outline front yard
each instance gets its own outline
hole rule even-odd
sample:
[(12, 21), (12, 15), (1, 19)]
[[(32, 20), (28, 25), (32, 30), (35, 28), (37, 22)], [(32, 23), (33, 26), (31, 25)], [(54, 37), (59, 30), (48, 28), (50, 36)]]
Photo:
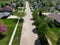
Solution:
[(49, 26), (51, 30), (50, 29), (50, 34), (48, 36), (50, 39), (53, 45), (60, 45), (60, 27), (57, 27), (56, 25), (52, 23), (51, 27)]
[(6, 25), (7, 25), (8, 29), (8, 31), (3, 34), (4, 35), (0, 37), (0, 45), (8, 45), (10, 39), (15, 26), (17, 21), (17, 19), (0, 19), (1, 22), (0, 23), (2, 23)]
[[(49, 38), (52, 44), (53, 45), (60, 45), (60, 24), (54, 20), (50, 17), (49, 16), (45, 16), (45, 18), (43, 15), (42, 19), (44, 19), (47, 24), (47, 33), (46, 34)], [(47, 19), (46, 20), (46, 18), (47, 18)]]
[[(1, 37), (0, 35), (0, 45), (8, 45), (11, 38), (13, 32), (18, 19), (0, 19), (0, 23), (1, 23), (7, 26), (8, 29), (6, 33), (5, 31), (2, 35)], [(24, 20), (20, 19), (16, 32), (14, 38), (12, 42), (12, 45), (19, 45), (20, 43), (21, 30), (22, 30), (23, 21)], [(24, 6), (22, 7), (18, 6), (20, 7), (14, 8), (15, 9), (15, 13), (13, 10), (11, 13), (11, 15), (15, 15), (21, 18), (25, 15), (25, 7)], [(0, 7), (6, 6), (5, 5), (5, 3), (7, 3), (3, 1), (3, 3), (0, 2)], [(7, 5), (11, 4), (10, 3), (10, 0), (8, 4), (6, 4)], [(16, 3), (17, 5), (17, 2)], [(19, 5), (20, 5), (20, 4), (19, 3)]]
[[(8, 31), (3, 33), (3, 36), (0, 37), (0, 45), (8, 45), (9, 42), (13, 32), (16, 24), (17, 23), (17, 19), (0, 19), (0, 22), (6, 25), (7, 25), (8, 29)], [(13, 40), (12, 45), (19, 45), (20, 43), (20, 39), (22, 27), (23, 22), (24, 21), (20, 20), (18, 26), (18, 27)]]

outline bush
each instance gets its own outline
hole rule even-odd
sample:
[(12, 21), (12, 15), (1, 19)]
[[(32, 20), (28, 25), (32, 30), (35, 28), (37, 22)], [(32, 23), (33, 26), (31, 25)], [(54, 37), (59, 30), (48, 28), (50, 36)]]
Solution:
[(3, 24), (0, 24), (0, 34), (2, 34), (2, 33), (7, 31), (7, 26)]
[(40, 43), (43, 45), (48, 45), (48, 44), (47, 40), (45, 36), (47, 28), (46, 25), (47, 27), (47, 25), (44, 20), (40, 17), (36, 9), (33, 13), (33, 15), (36, 27), (37, 33), (39, 37)]
[(24, 21), (24, 19), (20, 19), (19, 23), (20, 22), (23, 23)]
[(36, 19), (38, 16), (39, 18), (38, 13), (37, 9), (35, 9), (32, 15), (33, 15), (33, 19)]

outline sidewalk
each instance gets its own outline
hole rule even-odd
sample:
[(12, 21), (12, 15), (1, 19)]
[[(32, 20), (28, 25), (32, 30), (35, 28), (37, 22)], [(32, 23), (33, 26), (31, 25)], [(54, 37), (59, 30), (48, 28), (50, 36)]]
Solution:
[(10, 15), (7, 19), (17, 19), (21, 17), (19, 17), (14, 15)]

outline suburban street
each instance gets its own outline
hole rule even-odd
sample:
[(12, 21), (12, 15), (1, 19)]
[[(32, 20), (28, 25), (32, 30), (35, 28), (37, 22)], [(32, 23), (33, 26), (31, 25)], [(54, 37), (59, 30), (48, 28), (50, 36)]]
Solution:
[(60, 0), (0, 0), (0, 45), (60, 45)]
[(28, 0), (26, 3), (26, 8), (25, 13), (26, 11), (26, 17), (25, 15), (23, 25), (21, 37), (20, 45), (40, 45), (38, 39), (38, 37), (36, 33), (34, 33), (35, 25), (33, 25), (34, 21), (32, 19), (33, 17), (32, 16), (31, 9), (30, 11)]

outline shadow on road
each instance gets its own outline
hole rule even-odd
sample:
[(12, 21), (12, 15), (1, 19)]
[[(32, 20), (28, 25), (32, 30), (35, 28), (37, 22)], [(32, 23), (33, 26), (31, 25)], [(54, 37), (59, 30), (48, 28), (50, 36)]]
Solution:
[(37, 34), (37, 30), (35, 29), (33, 29), (32, 32), (36, 34)]
[(32, 25), (34, 26), (35, 24), (33, 21)]
[(41, 45), (39, 39), (36, 40), (34, 45)]
[(34, 20), (32, 17), (30, 20)]

